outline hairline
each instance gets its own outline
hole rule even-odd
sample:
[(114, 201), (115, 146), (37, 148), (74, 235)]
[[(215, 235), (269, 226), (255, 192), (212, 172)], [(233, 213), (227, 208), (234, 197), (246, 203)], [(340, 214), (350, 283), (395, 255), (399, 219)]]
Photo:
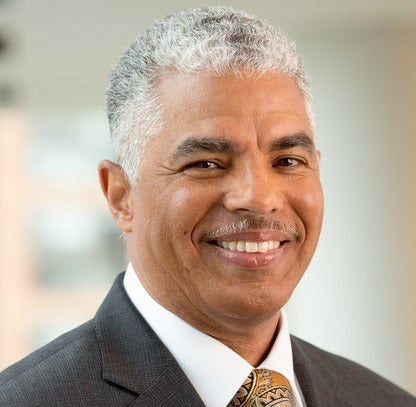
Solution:
[[(164, 102), (160, 90), (160, 83), (172, 73), (203, 75), (218, 77), (229, 75), (242, 76), (246, 74), (259, 76), (270, 73), (282, 73), (293, 79), (301, 94), (311, 129), (314, 130), (313, 100), (308, 78), (301, 56), (292, 40), (264, 19), (249, 14), (243, 10), (236, 10), (231, 7), (215, 6), (180, 11), (155, 22), (129, 46), (115, 67), (111, 78), (107, 95), (107, 102), (112, 140), (113, 159), (122, 166), (132, 184), (136, 182), (148, 142), (162, 132), (166, 124), (162, 122), (164, 110)], [(211, 49), (209, 29), (202, 29), (202, 37), (180, 31), (181, 27), (199, 30), (201, 22), (204, 18), (215, 27), (217, 23), (223, 36), (215, 37)], [(241, 34), (251, 36), (251, 31), (247, 27), (253, 25), (253, 43), (248, 36), (247, 48), (245, 51), (245, 37), (239, 46), (236, 38), (227, 43), (227, 35), (239, 34), (237, 26), (241, 22), (243, 29)], [(189, 53), (179, 54), (170, 52), (168, 41), (172, 41), (172, 50), (183, 51), (188, 39), (191, 46)], [(242, 54), (236, 54), (234, 50), (241, 50)], [(168, 54), (161, 53), (164, 49)]]

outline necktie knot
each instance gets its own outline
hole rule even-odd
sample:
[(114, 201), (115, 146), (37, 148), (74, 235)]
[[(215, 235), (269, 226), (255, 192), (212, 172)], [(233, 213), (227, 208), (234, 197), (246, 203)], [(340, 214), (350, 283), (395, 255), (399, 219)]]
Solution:
[(266, 369), (254, 369), (250, 374), (241, 387), (228, 406), (229, 407), (269, 407), (273, 406), (286, 407), (291, 407), (290, 400), (291, 394), (289, 381), (284, 376), (274, 371)]

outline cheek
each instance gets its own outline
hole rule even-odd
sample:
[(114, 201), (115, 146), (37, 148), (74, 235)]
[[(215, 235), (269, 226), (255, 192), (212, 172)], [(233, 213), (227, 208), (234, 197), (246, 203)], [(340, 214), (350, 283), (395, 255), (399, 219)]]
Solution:
[(322, 188), (319, 180), (312, 183), (310, 181), (299, 188), (300, 193), (293, 196), (294, 209), (301, 220), (306, 230), (306, 235), (320, 236), (319, 235), (322, 223), (324, 203)]
[(182, 186), (178, 189), (173, 186), (163, 193), (169, 198), (169, 202), (163, 205), (163, 216), (169, 224), (170, 227), (174, 230), (173, 234), (179, 237), (192, 234), (193, 231), (196, 226), (204, 216), (209, 206), (209, 194), (194, 186)]

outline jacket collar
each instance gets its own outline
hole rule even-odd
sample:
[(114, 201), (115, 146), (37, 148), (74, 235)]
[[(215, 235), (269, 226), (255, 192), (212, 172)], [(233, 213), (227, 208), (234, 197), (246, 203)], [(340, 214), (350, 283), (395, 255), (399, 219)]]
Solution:
[(292, 347), (294, 367), (295, 374), (299, 382), (307, 407), (320, 407), (347, 406), (346, 401), (339, 393), (339, 387), (332, 368), (322, 360), (324, 352), (318, 349), (312, 345), (298, 338), (291, 336)]
[(101, 354), (103, 370), (103, 380), (124, 388), (138, 395), (135, 406), (152, 406), (156, 405), (173, 406), (204, 406), (195, 390), (173, 357), (131, 302), (126, 293), (123, 286), (123, 280), (124, 272), (117, 277), (111, 289), (97, 313), (94, 320), (96, 333)]

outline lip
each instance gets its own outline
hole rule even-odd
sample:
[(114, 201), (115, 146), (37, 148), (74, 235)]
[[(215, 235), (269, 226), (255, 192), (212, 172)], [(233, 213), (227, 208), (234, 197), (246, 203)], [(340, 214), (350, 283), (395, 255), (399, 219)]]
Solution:
[(230, 234), (225, 235), (221, 235), (209, 236), (211, 238), (204, 240), (208, 242), (217, 241), (248, 241), (252, 242), (275, 241), (279, 241), (281, 242), (294, 240), (294, 237), (287, 233), (283, 231), (269, 230), (257, 230), (253, 231), (249, 231)]
[(245, 269), (255, 269), (264, 268), (272, 265), (280, 260), (284, 252), (287, 242), (288, 241), (282, 241), (279, 247), (275, 249), (270, 250), (264, 253), (259, 252), (251, 253), (245, 252), (235, 251), (223, 248), (212, 243), (207, 244), (215, 251), (216, 255), (236, 265)]
[[(297, 235), (294, 228), (276, 228), (248, 228), (244, 230), (236, 231), (225, 231), (224, 228), (213, 229), (202, 234), (199, 242), (208, 249), (211, 254), (220, 261), (227, 263), (231, 263), (241, 269), (252, 270), (275, 266), (280, 262), (288, 244), (297, 240)], [(280, 242), (279, 247), (263, 252), (258, 251), (254, 252), (240, 251), (222, 247), (222, 242), (237, 242), (235, 241), (253, 242), (257, 243), (266, 242)]]

